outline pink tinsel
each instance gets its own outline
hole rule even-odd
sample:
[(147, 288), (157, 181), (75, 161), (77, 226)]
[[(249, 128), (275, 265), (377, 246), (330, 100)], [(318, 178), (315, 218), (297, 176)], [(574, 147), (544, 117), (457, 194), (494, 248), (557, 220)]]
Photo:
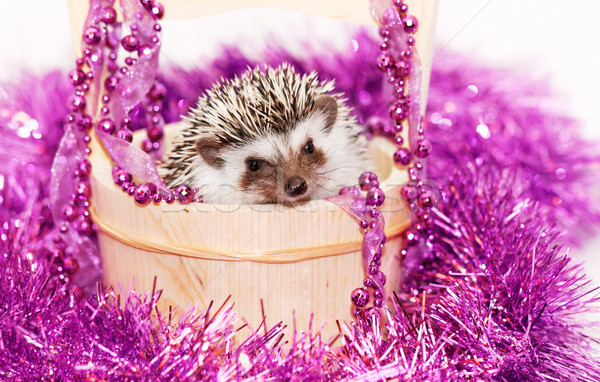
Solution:
[[(524, 84), (508, 74), (487, 70), (460, 57), (438, 55), (433, 69), (428, 111), (425, 120), (434, 148), (429, 167), (431, 182), (438, 186), (440, 196), (431, 218), (437, 234), (421, 253), (422, 262), (408, 257), (414, 270), (404, 292), (395, 297), (396, 309), (389, 313), (385, 330), (379, 331), (377, 314), (342, 327), (343, 337), (331, 346), (320, 341), (316, 323), (308, 335), (298, 331), (292, 339), (281, 338), (281, 326), (258, 332), (240, 331), (246, 340), (235, 346), (228, 340), (241, 325), (227, 306), (205, 312), (189, 312), (174, 326), (171, 317), (152, 315), (158, 294), (119, 296), (113, 291), (100, 290), (97, 295), (84, 298), (60, 278), (66, 274), (53, 260), (51, 233), (54, 229), (48, 208), (49, 167), (63, 129), (64, 105), (70, 89), (61, 73), (25, 78), (21, 83), (2, 87), (9, 97), (0, 101), (1, 170), (0, 220), (0, 378), (7, 380), (75, 379), (138, 380), (340, 380), (352, 378), (363, 381), (382, 379), (457, 380), (470, 377), (476, 380), (600, 380), (600, 368), (592, 355), (576, 315), (597, 301), (579, 267), (572, 264), (559, 243), (583, 237), (574, 227), (597, 228), (600, 217), (596, 201), (589, 202), (595, 180), (591, 169), (600, 159), (577, 135), (574, 122), (524, 101), (549, 95), (538, 83)], [(359, 52), (336, 55), (330, 61), (312, 56), (299, 60), (277, 47), (270, 48), (265, 61), (273, 65), (285, 60), (293, 63), (299, 72), (317, 69), (323, 78), (336, 78), (337, 85), (354, 105), (359, 119), (365, 123), (390, 97), (374, 64), (378, 47), (362, 33), (355, 37)], [(220, 76), (228, 77), (256, 64), (229, 48), (208, 69), (163, 74), (162, 79), (168, 91), (163, 106), (166, 121), (178, 120), (182, 105), (188, 105)], [(143, 110), (135, 118), (141, 122)]]

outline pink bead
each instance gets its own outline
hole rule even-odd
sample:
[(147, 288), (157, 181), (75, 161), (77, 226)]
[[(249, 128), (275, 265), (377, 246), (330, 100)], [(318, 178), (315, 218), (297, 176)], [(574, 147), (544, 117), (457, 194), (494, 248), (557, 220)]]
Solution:
[(151, 88), (148, 94), (148, 95), (152, 101), (159, 101), (163, 100), (166, 95), (166, 89), (164, 85), (158, 82), (155, 82)]
[(363, 172), (359, 177), (359, 186), (361, 190), (366, 191), (372, 188), (373, 187), (378, 187), (379, 185), (378, 179), (377, 175), (371, 172)]
[(407, 184), (403, 186), (401, 190), (401, 194), (405, 200), (409, 202), (417, 197), (418, 193), (416, 187), (412, 185)]
[(406, 33), (410, 33), (411, 34), (416, 32), (418, 28), (418, 23), (417, 19), (413, 16), (411, 15), (407, 15), (402, 19), (403, 27)]
[(363, 307), (368, 303), (369, 299), (369, 292), (364, 288), (356, 288), (351, 294), (351, 300), (354, 305), (358, 307)]
[(160, 146), (158, 142), (154, 142), (147, 138), (148, 139), (144, 139), (142, 143), (142, 150), (147, 153), (150, 153), (154, 151), (160, 147), (158, 146)]
[(150, 12), (158, 19), (162, 19), (162, 18), (164, 15), (164, 6), (161, 4), (155, 1), (150, 10)]
[(385, 200), (385, 196), (384, 191), (377, 187), (373, 187), (367, 192), (366, 201), (367, 204), (373, 206), (381, 206)]
[(404, 60), (403, 60), (396, 62), (395, 67), (394, 65), (395, 73), (398, 77), (403, 78), (409, 75), (410, 70), (411, 66), (409, 62)]
[(419, 158), (423, 158), (427, 157), (430, 153), (432, 148), (431, 144), (428, 140), (422, 139), (417, 141), (414, 151), (414, 155)]
[(91, 195), (91, 189), (90, 185), (87, 181), (83, 181), (83, 180), (78, 182), (76, 186), (75, 193), (80, 196), (87, 198)]
[(76, 226), (76, 230), (80, 232), (81, 233), (88, 235), (92, 233), (93, 231), (93, 226), (91, 222), (88, 218), (84, 218), (83, 215), (77, 222)]
[(133, 134), (132, 134), (131, 130), (130, 130), (126, 128), (120, 128), (120, 129), (116, 131), (115, 136), (124, 140), (131, 143), (133, 138)]
[(105, 89), (110, 93), (115, 90), (115, 89), (117, 86), (119, 81), (118, 77), (114, 76), (110, 76), (108, 77), (107, 77), (104, 83)]
[(405, 120), (408, 114), (409, 108), (408, 104), (406, 103), (397, 103), (391, 107), (389, 112), (390, 116), (396, 123), (400, 123)]
[(121, 43), (123, 47), (126, 51), (132, 52), (137, 50), (139, 43), (139, 41), (135, 36), (131, 35), (127, 35), (122, 39)]
[(86, 105), (86, 101), (84, 97), (75, 95), (69, 99), (69, 107), (72, 111), (79, 112), (83, 111), (85, 109)]
[(434, 201), (433, 196), (430, 192), (426, 191), (419, 195), (417, 202), (419, 206), (420, 207), (424, 209), (429, 209), (433, 207)]
[(115, 131), (115, 125), (113, 120), (109, 118), (105, 118), (98, 122), (98, 128), (102, 131), (108, 134), (113, 135)]
[(132, 124), (132, 120), (131, 119), (127, 117), (123, 117), (120, 125), (122, 128), (126, 128), (131, 129)]
[(397, 134), (394, 138), (394, 143), (399, 147), (403, 145), (404, 143), (404, 139), (401, 134)]
[(191, 202), (194, 198), (194, 193), (192, 189), (188, 186), (186, 185), (179, 185), (174, 191), (175, 196), (178, 201), (183, 204), (187, 204)]
[(117, 166), (115, 166), (112, 171), (113, 180), (114, 180), (116, 184), (121, 186), (121, 185), (130, 183), (132, 180), (132, 175), (128, 173), (123, 169)]
[(404, 230), (403, 237), (404, 243), (408, 246), (413, 246), (417, 244), (419, 242), (420, 238), (417, 232), (416, 232), (411, 228), (410, 228), (405, 231)]
[(92, 121), (91, 117), (87, 114), (81, 113), (83, 114), (79, 114), (77, 120), (76, 119), (77, 128), (81, 131), (85, 132), (90, 130), (92, 126)]
[(394, 61), (393, 57), (389, 54), (385, 53), (383, 53), (378, 56), (377, 63), (379, 69), (383, 72), (385, 72), (394, 65)]
[(78, 69), (75, 69), (70, 72), (68, 76), (70, 81), (73, 86), (81, 85), (85, 80), (86, 78), (85, 74), (82, 70)]
[(412, 160), (412, 156), (410, 152), (407, 148), (400, 148), (394, 153), (393, 158), (394, 162), (399, 165), (405, 166), (409, 164)]
[(356, 197), (360, 196), (360, 191), (357, 187), (353, 186), (347, 186), (340, 189), (339, 194), (342, 195), (348, 194), (354, 197)]
[(151, 199), (152, 197), (152, 193), (150, 188), (148, 184), (140, 184), (135, 190), (134, 195), (133, 193), (134, 199), (138, 204), (143, 205), (147, 204)]
[(82, 176), (89, 176), (91, 172), (92, 166), (91, 168), (91, 164), (88, 159), (84, 159), (79, 163), (78, 168)]
[(71, 205), (66, 205), (62, 210), (62, 216), (65, 220), (70, 221), (72, 221), (77, 217), (75, 208)]
[(163, 138), (164, 135), (163, 128), (158, 126), (152, 126), (148, 131), (148, 138), (153, 141), (158, 141)]
[(386, 28), (381, 27), (380, 29), (379, 27), (379, 35), (383, 38), (389, 38), (391, 34), (390, 35), (390, 31)]
[(101, 32), (97, 27), (93, 26), (89, 26), (84, 32), (83, 38), (86, 43), (90, 45), (94, 45), (98, 44), (101, 40), (102, 34), (101, 36)]
[(151, 47), (147, 45), (142, 45), (138, 50), (138, 54), (141, 56), (145, 55), (149, 55), (152, 51), (152, 49)]
[(115, 22), (116, 20), (116, 10), (110, 7), (107, 7), (103, 9), (102, 21), (107, 24), (111, 24)]

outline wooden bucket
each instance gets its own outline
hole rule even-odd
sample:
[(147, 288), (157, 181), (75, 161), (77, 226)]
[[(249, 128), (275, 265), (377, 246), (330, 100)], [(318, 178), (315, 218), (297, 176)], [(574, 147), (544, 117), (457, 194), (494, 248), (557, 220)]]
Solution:
[[(352, 317), (351, 290), (361, 286), (365, 275), (361, 254), (362, 231), (356, 221), (332, 203), (322, 200), (312, 201), (300, 207), (290, 208), (279, 205), (248, 205), (238, 206), (195, 203), (186, 205), (161, 203), (139, 206), (113, 182), (111, 172), (113, 164), (103, 148), (93, 136), (90, 159), (92, 166), (91, 183), (93, 192), (91, 213), (99, 228), (98, 235), (106, 284), (122, 287), (126, 291), (133, 286), (139, 294), (152, 289), (156, 275), (156, 288), (164, 290), (159, 305), (164, 312), (170, 306), (183, 309), (191, 303), (205, 308), (212, 301), (219, 305), (230, 296), (238, 314), (254, 328), (258, 328), (265, 314), (267, 325), (273, 325), (282, 321), (290, 327), (294, 324), (300, 330), (306, 330), (313, 314), (313, 330), (328, 321), (328, 325), (322, 333), (325, 340), (338, 333), (334, 320), (349, 321)], [(386, 201), (381, 209), (385, 217), (387, 241), (383, 251), (381, 270), (387, 275), (386, 292), (397, 289), (400, 279), (399, 251), (401, 246), (401, 233), (409, 223), (409, 213), (400, 196), (400, 188), (407, 180), (406, 170), (393, 166), (391, 156), (395, 149), (389, 141), (379, 138), (372, 141), (371, 148)], [(331, 1), (326, 8), (317, 0), (305, 2), (273, 2), (267, 5), (292, 9), (317, 10), (327, 16), (335, 15), (334, 9), (349, 12), (339, 18), (353, 22), (364, 22), (370, 19), (367, 1)], [(429, 62), (437, 1), (410, 2), (411, 12), (420, 20), (421, 26), (417, 36), (417, 47), (425, 63)], [(81, 37), (81, 28), (87, 9), (80, 1), (70, 0), (76, 47)], [(181, 0), (163, 0), (169, 18), (171, 6), (176, 14), (189, 2)], [(194, 4), (195, 8), (187, 17), (202, 14), (203, 5)], [(167, 126), (165, 143), (178, 127)], [(224, 0), (220, 10), (236, 7)], [(426, 66), (424, 83), (426, 89), (430, 69)], [(214, 7), (217, 2), (201, 2)]]
[[(101, 146), (94, 140), (91, 153), (93, 198), (91, 210), (94, 220), (99, 227), (98, 235), (106, 284), (133, 287), (139, 292), (151, 290), (156, 275), (158, 288), (163, 290), (160, 305), (184, 307), (193, 302), (204, 308), (213, 300), (218, 304), (224, 302), (230, 294), (236, 310), (252, 327), (257, 328), (263, 319), (261, 299), (268, 324), (276, 324), (279, 320), (291, 325), (294, 315), (298, 329), (307, 329), (311, 312), (317, 327), (331, 319), (349, 320), (351, 316), (350, 292), (361, 285), (365, 275), (361, 252), (363, 232), (353, 218), (330, 201), (318, 200), (293, 208), (276, 205), (224, 205), (196, 203), (186, 205), (161, 203), (139, 206), (113, 182), (111, 174), (112, 164)], [(387, 199), (381, 209), (385, 216), (387, 241), (383, 252), (381, 269), (387, 276), (386, 288), (389, 293), (398, 286), (400, 266), (398, 255), (401, 244), (400, 235), (407, 225), (409, 212), (400, 196), (400, 188), (407, 180), (406, 172), (392, 166), (389, 155), (394, 145), (383, 139), (376, 139), (371, 146)], [(327, 334), (335, 332), (335, 324), (329, 324)]]

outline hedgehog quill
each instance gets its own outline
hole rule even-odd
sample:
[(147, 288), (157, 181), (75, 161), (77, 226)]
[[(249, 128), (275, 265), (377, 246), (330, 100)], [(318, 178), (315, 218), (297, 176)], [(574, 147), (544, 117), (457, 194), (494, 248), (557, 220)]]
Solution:
[(358, 176), (369, 167), (370, 162), (367, 151), (367, 140), (341, 94), (334, 93), (334, 81), (319, 81), (315, 72), (302, 75), (295, 72), (292, 66), (284, 64), (277, 68), (266, 67), (250, 69), (241, 76), (217, 84), (197, 101), (196, 105), (184, 119), (184, 126), (160, 168), (165, 183), (170, 187), (186, 184), (198, 188), (205, 202), (232, 204), (258, 204), (273, 203), (292, 204), (334, 195), (343, 186), (356, 183)]

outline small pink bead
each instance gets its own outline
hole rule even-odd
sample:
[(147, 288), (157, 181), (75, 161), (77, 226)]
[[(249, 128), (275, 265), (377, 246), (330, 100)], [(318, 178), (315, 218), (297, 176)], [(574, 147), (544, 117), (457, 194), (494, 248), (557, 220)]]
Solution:
[(78, 69), (75, 69), (70, 72), (68, 76), (70, 81), (73, 86), (81, 85), (85, 80), (86, 78), (85, 74), (82, 70)]
[(348, 194), (354, 197), (356, 197), (360, 195), (360, 190), (354, 186), (347, 186), (340, 189), (339, 194), (342, 195)]
[(405, 231), (404, 231), (403, 235), (404, 243), (408, 246), (413, 246), (417, 244), (419, 242), (420, 238), (417, 232), (416, 232), (411, 228), (410, 228)]
[(411, 200), (415, 199), (418, 195), (418, 193), (416, 187), (412, 185), (408, 184), (405, 184), (401, 190), (401, 194), (405, 200), (410, 202)]
[(98, 126), (100, 130), (108, 134), (113, 135), (115, 131), (115, 125), (113, 120), (109, 118), (105, 118), (98, 122)]
[(419, 158), (423, 158), (427, 157), (430, 153), (432, 148), (431, 144), (428, 140), (424, 139), (422, 139), (417, 141), (414, 151), (414, 155)]
[(411, 34), (416, 32), (418, 28), (418, 23), (417, 19), (413, 16), (411, 15), (407, 15), (402, 19), (403, 27), (406, 33), (410, 33)]
[(107, 7), (103, 9), (102, 21), (107, 24), (111, 24), (115, 22), (116, 20), (116, 13), (115, 9), (110, 7)]
[(91, 168), (91, 164), (88, 159), (84, 159), (79, 163), (78, 168), (82, 176), (89, 176), (91, 172), (92, 166)]
[(365, 289), (367, 288), (356, 288), (351, 294), (351, 300), (354, 305), (358, 307), (363, 307), (368, 303), (369, 299), (369, 292)]
[(393, 156), (393, 159), (395, 163), (402, 166), (406, 166), (411, 162), (412, 158), (410, 151), (406, 148), (400, 147), (402, 148), (397, 149)]
[(127, 35), (122, 39), (121, 44), (126, 51), (132, 52), (137, 50), (138, 49), (139, 41), (135, 36), (131, 35)]
[(384, 191), (377, 187), (372, 187), (367, 193), (366, 198), (366, 202), (368, 205), (375, 206), (380, 206), (384, 203), (385, 199), (385, 196)]
[(132, 181), (132, 175), (128, 173), (123, 169), (117, 166), (115, 166), (112, 171), (113, 179), (117, 185), (121, 185), (128, 184)]
[(433, 196), (430, 192), (426, 191), (419, 195), (417, 202), (419, 206), (420, 207), (424, 209), (429, 209), (433, 207), (434, 201)]
[(407, 103), (399, 102), (401, 103), (397, 103), (391, 107), (389, 112), (390, 116), (396, 123), (400, 123), (405, 120), (407, 116), (409, 111), (409, 107)]
[(147, 204), (151, 199), (152, 197), (152, 193), (151, 189), (148, 184), (140, 184), (135, 190), (134, 195), (133, 193), (134, 199), (138, 204), (143, 205)]
[(101, 40), (102, 35), (101, 34), (101, 30), (94, 26), (89, 26), (84, 32), (83, 38), (86, 43), (90, 45), (94, 45), (98, 44)]
[(372, 188), (373, 187), (378, 187), (379, 185), (378, 179), (377, 175), (371, 172), (363, 172), (359, 177), (359, 186), (361, 190), (366, 191)]
[(75, 95), (69, 99), (69, 107), (72, 111), (76, 112), (80, 112), (84, 110), (86, 106), (86, 101), (84, 97)]
[(131, 130), (130, 130), (126, 128), (120, 128), (120, 129), (116, 131), (115, 136), (124, 140), (131, 143), (133, 138), (133, 134), (132, 134)]
[(186, 185), (179, 185), (174, 191), (174, 192), (176, 199), (180, 201), (179, 202), (183, 204), (187, 204), (193, 201), (194, 197), (194, 193), (192, 188)]
[(164, 6), (161, 4), (155, 1), (150, 10), (151, 13), (158, 19), (162, 19), (162, 18), (164, 15)]

